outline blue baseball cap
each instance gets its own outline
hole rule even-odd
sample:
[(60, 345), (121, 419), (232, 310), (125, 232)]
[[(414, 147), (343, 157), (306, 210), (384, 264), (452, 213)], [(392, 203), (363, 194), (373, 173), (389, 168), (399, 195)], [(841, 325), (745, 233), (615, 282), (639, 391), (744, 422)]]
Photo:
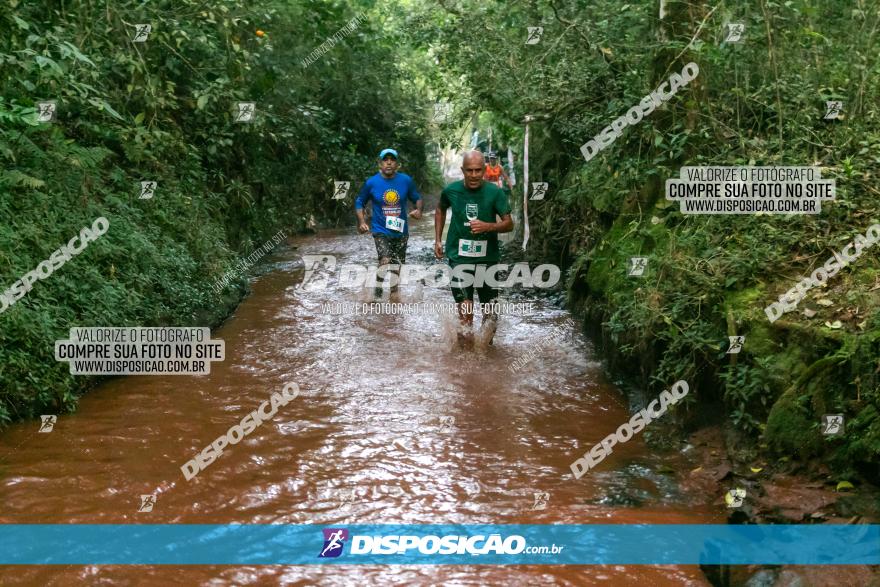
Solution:
[(383, 160), (385, 156), (389, 154), (393, 156), (395, 160), (398, 160), (398, 154), (396, 150), (390, 148), (386, 148), (381, 151), (379, 155), (379, 160)]

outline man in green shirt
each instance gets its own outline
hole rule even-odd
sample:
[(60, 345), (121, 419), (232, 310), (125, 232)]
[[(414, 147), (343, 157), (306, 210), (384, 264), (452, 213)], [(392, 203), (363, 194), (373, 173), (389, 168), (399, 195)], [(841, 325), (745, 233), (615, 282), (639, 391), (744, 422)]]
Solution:
[[(451, 183), (443, 189), (435, 215), (435, 235), (434, 252), (437, 260), (444, 256), (442, 234), (446, 221), (447, 210), (453, 210), (445, 245), (445, 253), (452, 268), (464, 264), (475, 265), (466, 272), (472, 276), (478, 267), (497, 264), (499, 260), (498, 233), (512, 232), (513, 226), (508, 199), (500, 188), (483, 180), (485, 165), (484, 156), (478, 151), (472, 151), (464, 154), (462, 165), (463, 180)], [(453, 296), (456, 302), (461, 324), (465, 331), (459, 334), (459, 342), (472, 344), (473, 302), (474, 286), (465, 287), (453, 277), (451, 287)], [(480, 303), (487, 309), (481, 327), (481, 336), (490, 345), (497, 326), (498, 312), (490, 306), (498, 295), (498, 290), (484, 283), (476, 288)]]

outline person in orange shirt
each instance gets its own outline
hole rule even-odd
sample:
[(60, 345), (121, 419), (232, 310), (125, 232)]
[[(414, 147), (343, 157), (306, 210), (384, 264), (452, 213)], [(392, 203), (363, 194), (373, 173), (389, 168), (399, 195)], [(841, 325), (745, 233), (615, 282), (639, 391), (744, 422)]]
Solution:
[(502, 166), (497, 161), (497, 155), (493, 152), (489, 152), (489, 160), (485, 167), (483, 179), (498, 186), (499, 188), (503, 187), (501, 178), (503, 177), (511, 191), (513, 190), (513, 186), (507, 174)]

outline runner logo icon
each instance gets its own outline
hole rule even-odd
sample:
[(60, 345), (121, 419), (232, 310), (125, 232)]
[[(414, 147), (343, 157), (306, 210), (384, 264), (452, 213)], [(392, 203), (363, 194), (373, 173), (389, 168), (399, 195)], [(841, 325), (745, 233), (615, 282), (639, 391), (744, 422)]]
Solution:
[(344, 543), (348, 538), (349, 534), (347, 529), (331, 528), (323, 529), (324, 539), (323, 548), (318, 558), (333, 558), (338, 557), (343, 553)]

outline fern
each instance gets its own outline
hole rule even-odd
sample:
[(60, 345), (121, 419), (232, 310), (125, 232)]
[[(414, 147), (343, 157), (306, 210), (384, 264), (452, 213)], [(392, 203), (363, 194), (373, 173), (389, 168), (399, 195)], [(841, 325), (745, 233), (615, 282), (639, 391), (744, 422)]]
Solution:
[(11, 186), (22, 186), (35, 189), (44, 187), (47, 183), (42, 180), (26, 174), (18, 170), (3, 170), (0, 174), (0, 185)]

